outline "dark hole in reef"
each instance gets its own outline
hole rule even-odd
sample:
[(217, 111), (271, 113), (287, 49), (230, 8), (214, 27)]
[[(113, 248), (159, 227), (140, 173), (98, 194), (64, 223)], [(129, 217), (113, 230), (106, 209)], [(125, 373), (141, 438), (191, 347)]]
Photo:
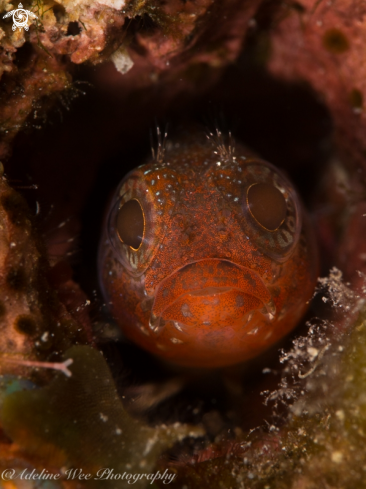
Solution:
[(142, 15), (137, 15), (131, 19), (127, 17), (124, 24), (122, 28), (124, 35), (124, 43), (134, 50), (140, 55), (144, 55), (146, 52), (145, 48), (139, 43), (134, 42), (135, 37), (137, 33), (142, 33), (146, 35), (150, 35), (154, 33), (158, 27), (157, 23), (151, 18), (152, 17), (145, 13)]
[(323, 44), (326, 49), (331, 53), (336, 54), (341, 54), (345, 52), (349, 49), (349, 42), (344, 34), (338, 29), (334, 28), (326, 31), (323, 37)]
[(15, 59), (15, 64), (19, 70), (20, 70), (24, 69), (31, 60), (33, 52), (34, 52), (32, 44), (29, 42), (25, 42), (21, 47), (17, 49)]
[[(322, 168), (329, 156), (330, 148), (329, 140), (332, 130), (330, 116), (309, 87), (303, 84), (290, 84), (274, 79), (258, 66), (257, 52), (244, 52), (238, 63), (227, 69), (218, 83), (208, 88), (191, 91), (183, 97), (169, 85), (158, 84), (144, 90), (136, 89), (128, 85), (128, 78), (122, 76), (116, 85), (110, 84), (108, 72), (101, 69), (75, 67), (74, 78), (93, 83), (93, 89), (86, 89), (87, 95), (74, 101), (71, 110), (63, 112), (63, 121), (45, 126), (41, 131), (30, 134), (19, 133), (13, 154), (11, 176), (17, 179), (30, 172), (41, 190), (32, 197), (39, 201), (46, 230), (51, 231), (47, 238), (52, 241), (52, 230), (71, 215), (80, 218), (81, 227), (72, 234), (77, 238), (77, 252), (70, 259), (75, 271), (75, 279), (93, 300), (92, 321), (106, 319), (100, 307), (103, 302), (99, 293), (96, 258), (103, 219), (108, 199), (124, 175), (150, 157), (149, 130), (155, 127), (155, 118), (163, 128), (166, 121), (170, 123), (169, 138), (184, 123), (200, 123), (203, 134), (208, 124), (215, 128), (217, 118), (223, 131), (231, 130), (236, 139), (256, 151), (265, 159), (285, 170), (294, 182), (306, 203), (311, 203)], [(280, 376), (261, 374), (264, 366), (279, 370), (277, 344), (273, 350), (249, 364), (239, 373), (237, 382), (218, 372), (187, 373), (189, 381), (177, 394), (147, 411), (150, 422), (188, 421), (197, 422), (205, 418), (211, 438), (220, 429), (227, 432), (237, 425), (247, 429), (262, 424), (263, 419), (270, 419), (271, 407), (264, 407), (260, 391), (275, 389)], [(180, 374), (166, 368), (150, 355), (132, 344), (109, 341), (99, 346), (104, 350), (121, 395), (132, 386), (140, 386), (147, 382), (162, 383)], [(46, 218), (50, 205), (54, 205), (50, 218)], [(206, 68), (205, 78), (212, 72)], [(291, 345), (291, 337), (283, 345)], [(187, 71), (186, 76), (195, 76)]]
[(33, 336), (37, 333), (38, 327), (37, 329), (37, 324), (34, 318), (28, 315), (19, 315), (15, 320), (15, 327), (18, 332), (29, 336)]
[(349, 95), (349, 101), (352, 108), (357, 109), (362, 109), (363, 105), (363, 95), (361, 91), (355, 88), (355, 89), (352, 90)]
[(62, 23), (66, 14), (66, 10), (65, 9), (62, 5), (58, 4), (57, 4), (53, 6), (53, 12), (55, 16), (58, 23)]
[(77, 21), (73, 21), (68, 24), (67, 32), (67, 36), (75, 36), (80, 34), (82, 29)]
[(151, 16), (146, 13), (141, 15), (137, 15), (131, 19), (127, 17), (123, 27), (123, 31), (129, 36), (134, 36), (137, 32), (152, 33), (158, 28), (158, 24), (153, 20)]

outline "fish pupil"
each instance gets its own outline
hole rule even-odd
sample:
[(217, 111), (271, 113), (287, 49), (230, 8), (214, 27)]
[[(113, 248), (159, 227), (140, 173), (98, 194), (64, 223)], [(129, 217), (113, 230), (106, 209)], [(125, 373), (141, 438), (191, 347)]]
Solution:
[(117, 216), (117, 231), (119, 239), (125, 244), (129, 246), (134, 250), (138, 250), (142, 242), (144, 234), (144, 214), (141, 206), (137, 199), (132, 199), (123, 204), (119, 210)]
[(258, 183), (250, 186), (247, 192), (247, 201), (250, 212), (253, 217), (261, 226), (270, 231), (276, 231), (286, 218), (286, 201), (280, 190), (273, 185), (266, 183)]

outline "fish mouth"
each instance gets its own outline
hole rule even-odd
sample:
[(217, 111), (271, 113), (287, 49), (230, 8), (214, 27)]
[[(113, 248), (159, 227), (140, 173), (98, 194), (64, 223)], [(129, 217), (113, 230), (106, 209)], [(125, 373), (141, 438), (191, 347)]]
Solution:
[[(150, 328), (155, 331), (159, 330), (161, 317), (183, 324), (189, 322), (204, 323), (208, 315), (217, 308), (216, 315), (222, 317), (224, 305), (228, 303), (229, 298), (233, 299), (234, 293), (242, 318), (254, 309), (258, 309), (272, 321), (276, 313), (276, 308), (269, 290), (259, 275), (251, 269), (223, 259), (205, 259), (187, 264), (167, 277), (159, 284), (152, 308), (150, 319)], [(236, 315), (232, 312), (228, 311), (226, 316)], [(192, 304), (193, 312), (189, 309)]]

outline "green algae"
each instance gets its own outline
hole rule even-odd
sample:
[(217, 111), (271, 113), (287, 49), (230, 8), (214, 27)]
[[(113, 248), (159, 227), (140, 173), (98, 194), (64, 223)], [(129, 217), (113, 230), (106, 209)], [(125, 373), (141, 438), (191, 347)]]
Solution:
[[(72, 374), (69, 378), (59, 373), (48, 386), (33, 390), (14, 392), (5, 397), (0, 412), (2, 426), (5, 432), (20, 448), (25, 457), (36, 457), (42, 461), (45, 467), (61, 467), (66, 477), (78, 477), (79, 473), (92, 475), (87, 482), (88, 487), (130, 487), (131, 481), (115, 479), (116, 474), (147, 474), (152, 473), (157, 460), (161, 453), (179, 440), (190, 434), (197, 434), (201, 430), (178, 424), (167, 426), (150, 427), (138, 419), (132, 418), (125, 410), (117, 394), (113, 379), (102, 355), (95, 349), (85, 346), (76, 346), (67, 351), (65, 358), (70, 358), (74, 361), (70, 367)], [(135, 487), (144, 488), (150, 481), (144, 477), (134, 482)]]

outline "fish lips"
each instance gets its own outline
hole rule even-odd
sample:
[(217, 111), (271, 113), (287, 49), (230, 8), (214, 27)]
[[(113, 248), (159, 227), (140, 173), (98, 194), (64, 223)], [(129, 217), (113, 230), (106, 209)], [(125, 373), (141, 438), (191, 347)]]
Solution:
[(255, 309), (260, 309), (272, 319), (277, 312), (270, 292), (259, 275), (251, 269), (236, 264), (228, 260), (218, 259), (205, 259), (188, 264), (177, 270), (159, 284), (151, 311), (150, 326), (154, 330), (162, 316), (166, 319), (182, 321), (183, 314), (183, 323), (200, 320), (204, 320), (208, 313), (216, 308), (222, 310), (227, 303), (228, 316), (235, 313), (230, 313), (230, 306), (235, 312), (235, 304), (232, 305), (233, 294), (235, 293), (238, 308), (242, 316), (249, 311)]

